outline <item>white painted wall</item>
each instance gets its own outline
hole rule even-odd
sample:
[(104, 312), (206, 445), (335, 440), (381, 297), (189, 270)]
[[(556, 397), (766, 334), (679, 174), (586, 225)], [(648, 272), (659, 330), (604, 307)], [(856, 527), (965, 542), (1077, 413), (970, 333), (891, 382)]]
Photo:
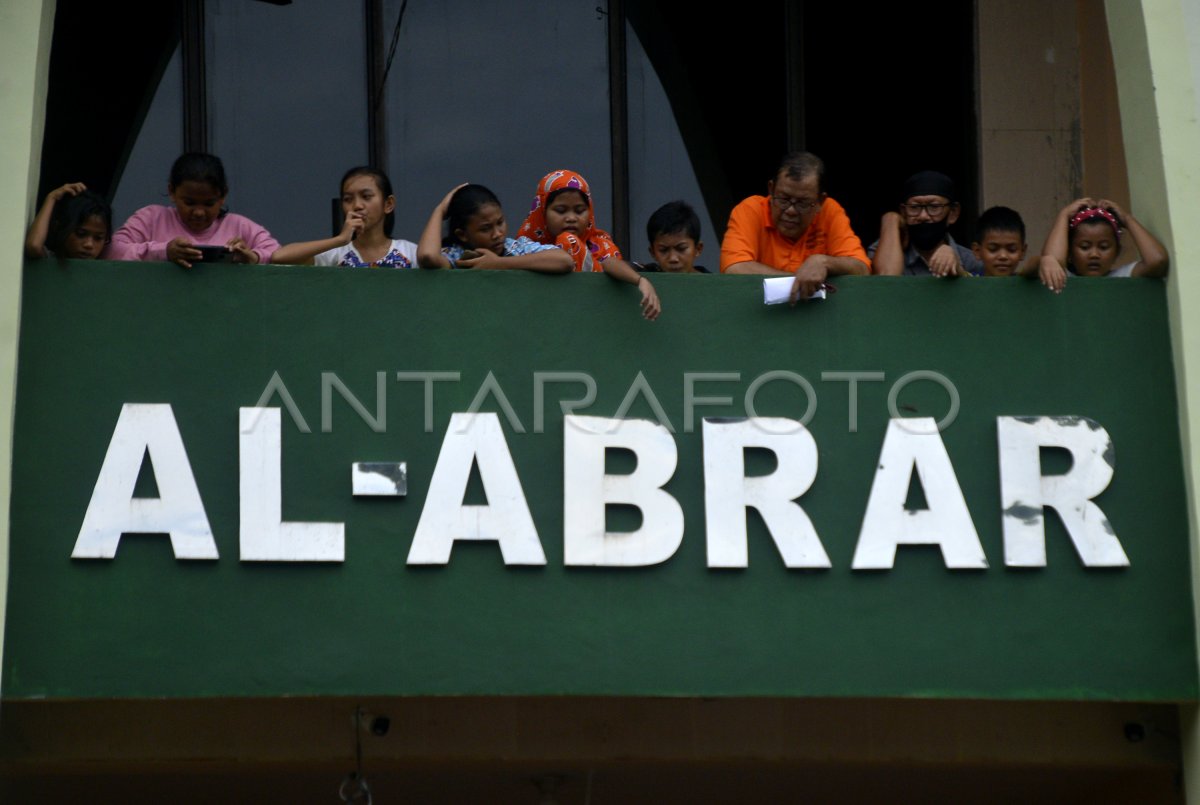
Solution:
[[(50, 50), (55, 5), (53, 0), (27, 0), (0, 4), (0, 324), (0, 590), (7, 590), (13, 429), (24, 235), (35, 209), (44, 119)], [(0, 636), (3, 632), (7, 595), (0, 595)], [(4, 654), (0, 643), (0, 662)]]
[[(1161, 238), (1171, 255), (1172, 267), (1167, 283), (1184, 464), (1189, 489), (1194, 600), (1200, 599), (1200, 509), (1196, 488), (1200, 478), (1200, 395), (1192, 391), (1200, 380), (1200, 290), (1200, 196), (1200, 12), (1200, 7), (1192, 0), (1107, 0), (1106, 5), (1116, 71), (1132, 203), (1142, 223)], [(1195, 705), (1181, 706), (1186, 795), (1189, 803), (1200, 803), (1200, 712)]]

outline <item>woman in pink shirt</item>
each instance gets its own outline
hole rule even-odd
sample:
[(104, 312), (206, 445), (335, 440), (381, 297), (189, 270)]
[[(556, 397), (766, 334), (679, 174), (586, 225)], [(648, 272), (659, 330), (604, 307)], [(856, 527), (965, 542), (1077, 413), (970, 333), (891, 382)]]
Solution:
[[(217, 156), (194, 152), (182, 154), (171, 168), (168, 190), (173, 206), (151, 205), (138, 210), (113, 234), (110, 254), (114, 259), (174, 262), (186, 268), (197, 262), (214, 260), (247, 263), (267, 263), (279, 244), (265, 228), (242, 216), (225, 211), (224, 204), (228, 191), (223, 165)], [(224, 248), (224, 252), (216, 258), (201, 251), (201, 246)]]

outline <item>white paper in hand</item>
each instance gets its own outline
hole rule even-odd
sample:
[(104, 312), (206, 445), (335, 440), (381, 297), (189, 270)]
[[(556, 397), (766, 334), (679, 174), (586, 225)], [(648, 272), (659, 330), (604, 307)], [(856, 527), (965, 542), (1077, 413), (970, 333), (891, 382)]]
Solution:
[[(788, 301), (794, 278), (790, 277), (770, 277), (763, 280), (764, 304), (770, 305), (784, 303)], [(826, 290), (821, 288), (808, 298), (809, 300), (826, 299)]]

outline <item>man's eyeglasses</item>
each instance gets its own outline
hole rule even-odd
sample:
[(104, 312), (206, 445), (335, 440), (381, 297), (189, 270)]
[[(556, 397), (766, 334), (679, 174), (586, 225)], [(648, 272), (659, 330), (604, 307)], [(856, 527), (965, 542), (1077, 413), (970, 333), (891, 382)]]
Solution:
[(771, 201), (780, 211), (785, 212), (793, 208), (802, 213), (806, 213), (818, 206), (821, 200), (807, 200), (797, 199), (781, 196), (772, 196)]
[(938, 202), (930, 203), (913, 203), (905, 202), (901, 206), (909, 216), (914, 217), (918, 216), (922, 211), (926, 212), (931, 218), (936, 218), (951, 207), (951, 204)]

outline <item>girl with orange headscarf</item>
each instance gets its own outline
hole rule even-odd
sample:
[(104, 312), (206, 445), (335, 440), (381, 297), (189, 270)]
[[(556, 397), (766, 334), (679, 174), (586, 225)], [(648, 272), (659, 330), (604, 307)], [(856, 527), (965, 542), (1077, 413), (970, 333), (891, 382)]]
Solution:
[(517, 234), (537, 242), (560, 247), (572, 257), (576, 271), (603, 271), (614, 279), (636, 285), (642, 293), (641, 305), (644, 317), (653, 321), (658, 315), (662, 307), (651, 282), (626, 262), (609, 234), (594, 226), (594, 209), (590, 190), (585, 179), (577, 173), (567, 170), (557, 170), (548, 174), (539, 182), (531, 211)]

